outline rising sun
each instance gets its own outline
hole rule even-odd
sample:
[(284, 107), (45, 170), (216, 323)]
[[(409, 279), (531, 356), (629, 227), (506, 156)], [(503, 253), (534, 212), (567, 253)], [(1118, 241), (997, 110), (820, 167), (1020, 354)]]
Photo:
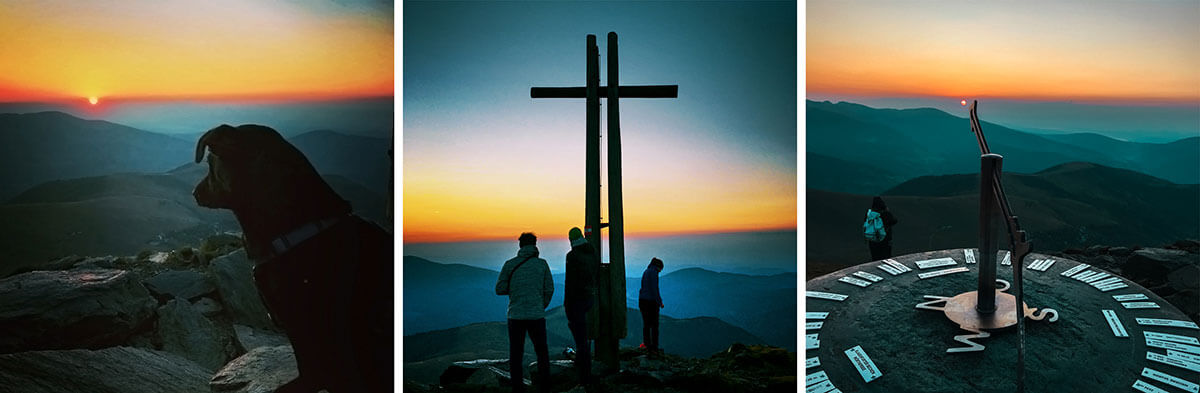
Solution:
[(93, 96), (88, 98), (88, 102), (92, 105), (94, 105), (98, 104), (99, 100), (98, 97)]

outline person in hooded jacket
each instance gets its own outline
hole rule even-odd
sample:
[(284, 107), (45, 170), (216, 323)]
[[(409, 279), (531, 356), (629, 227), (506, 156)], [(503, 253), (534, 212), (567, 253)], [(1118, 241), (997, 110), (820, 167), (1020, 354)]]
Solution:
[(641, 287), (639, 291), (639, 308), (643, 322), (643, 343), (651, 353), (660, 351), (659, 344), (659, 309), (664, 307), (659, 288), (659, 274), (663, 269), (663, 262), (657, 258), (653, 258), (643, 274), (641, 280)]
[[(545, 318), (545, 309), (550, 303), (555, 289), (548, 264), (544, 259), (538, 258), (537, 239), (533, 233), (521, 233), (519, 240), (519, 249), (517, 256), (505, 262), (500, 273), (495, 289), (496, 295), (508, 295), (507, 322), (510, 354), (509, 361), (512, 385), (512, 392), (524, 392), (522, 364), (524, 352), (524, 339), (527, 333), (533, 343), (538, 363), (539, 381), (549, 381), (550, 369)], [(549, 392), (549, 384), (543, 383), (539, 386), (541, 391)]]
[(579, 381), (582, 386), (591, 383), (590, 373), (591, 367), (591, 350), (588, 338), (587, 313), (594, 305), (596, 286), (596, 275), (599, 268), (599, 260), (596, 251), (583, 235), (579, 228), (575, 227), (570, 229), (568, 236), (572, 247), (566, 256), (566, 268), (564, 307), (568, 325), (576, 345), (576, 364), (579, 375)]
[(899, 222), (888, 209), (886, 205), (880, 196), (874, 196), (871, 207), (866, 214), (866, 219), (870, 220), (880, 216), (885, 231), (885, 235), (883, 239), (877, 242), (868, 240), (868, 245), (871, 255), (872, 261), (890, 258), (892, 254), (893, 226)]

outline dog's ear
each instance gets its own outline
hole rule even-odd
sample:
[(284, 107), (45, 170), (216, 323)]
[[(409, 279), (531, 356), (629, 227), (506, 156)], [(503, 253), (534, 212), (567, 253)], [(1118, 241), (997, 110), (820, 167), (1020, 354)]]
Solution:
[(233, 146), (233, 133), (237, 131), (235, 128), (226, 124), (223, 124), (208, 131), (200, 137), (197, 143), (195, 155), (195, 162), (199, 163), (203, 161), (205, 149), (210, 148), (216, 151), (222, 150)]

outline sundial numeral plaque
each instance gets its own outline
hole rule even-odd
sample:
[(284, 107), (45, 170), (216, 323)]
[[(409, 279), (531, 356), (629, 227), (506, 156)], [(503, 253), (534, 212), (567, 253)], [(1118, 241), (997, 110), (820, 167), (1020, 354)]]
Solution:
[(1174, 327), (1200, 330), (1200, 325), (1198, 325), (1194, 322), (1188, 321), (1151, 318), (1135, 318), (1136, 322), (1140, 325), (1147, 326), (1151, 326)]
[(1148, 351), (1145, 359), (1157, 362), (1196, 372), (1200, 372), (1200, 364), (1192, 363), (1180, 358), (1166, 355), (1154, 352), (1150, 352)]
[(1129, 336), (1125, 328), (1117, 316), (1114, 310), (1104, 309), (1102, 312), (1106, 319), (1115, 336), (1118, 337), (1129, 337)]
[(1200, 385), (1174, 376), (1163, 372), (1148, 368), (1143, 368), (1141, 376), (1176, 387), (1190, 393), (1200, 393)]
[(1170, 393), (1167, 391), (1150, 384), (1143, 381), (1139, 379), (1134, 382), (1133, 388), (1146, 393)]
[(951, 258), (937, 258), (935, 259), (917, 261), (916, 264), (919, 269), (927, 269), (931, 268), (956, 265), (958, 263)]
[(1113, 295), (1114, 300), (1121, 302), (1129, 301), (1142, 300), (1150, 300), (1146, 295), (1139, 293), (1135, 294)]
[(1144, 338), (1152, 339), (1196, 345), (1200, 345), (1200, 339), (1194, 338), (1194, 337), (1149, 331), (1143, 331)]

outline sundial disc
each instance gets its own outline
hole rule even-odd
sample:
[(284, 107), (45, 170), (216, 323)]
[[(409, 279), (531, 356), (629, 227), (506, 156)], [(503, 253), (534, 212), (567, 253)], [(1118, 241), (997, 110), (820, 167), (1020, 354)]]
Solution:
[[(957, 296), (974, 296), (979, 277), (978, 251), (971, 249), (955, 249), (896, 256), (890, 262), (873, 261), (809, 280), (806, 284), (806, 340), (807, 392), (1014, 392), (1016, 387), (1017, 329), (1004, 321), (969, 332), (947, 316), (947, 307), (962, 313), (975, 312), (951, 301)], [(1131, 391), (1190, 391), (1200, 378), (1200, 340), (1200, 329), (1180, 311), (1149, 290), (1109, 272), (1068, 259), (1033, 253), (1024, 260), (1025, 344), (1025, 387), (1028, 392), (1076, 392), (1085, 393)], [(998, 287), (1012, 281), (1012, 266), (1001, 265), (1008, 251), (1000, 251), (996, 260)], [(1016, 308), (1011, 287), (997, 293), (997, 309)], [(1135, 384), (1152, 386), (1144, 389), (1133, 388)]]

